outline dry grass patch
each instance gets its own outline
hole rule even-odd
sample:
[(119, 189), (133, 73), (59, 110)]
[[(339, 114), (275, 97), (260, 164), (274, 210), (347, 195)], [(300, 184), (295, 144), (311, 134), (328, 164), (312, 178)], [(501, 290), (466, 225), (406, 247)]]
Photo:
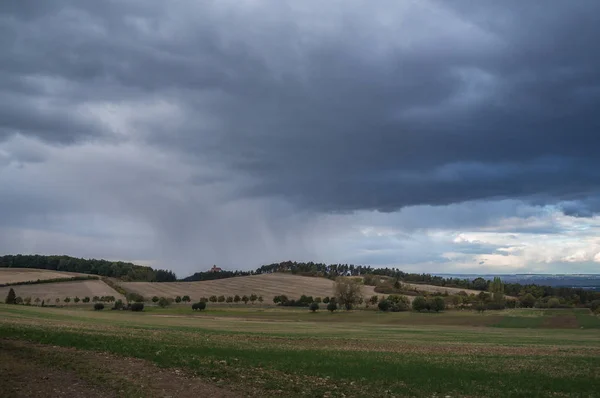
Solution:
[(48, 270), (21, 268), (0, 268), (0, 284), (24, 282), (40, 280), (44, 280), (62, 278), (70, 278), (80, 276), (89, 276), (89, 274)]

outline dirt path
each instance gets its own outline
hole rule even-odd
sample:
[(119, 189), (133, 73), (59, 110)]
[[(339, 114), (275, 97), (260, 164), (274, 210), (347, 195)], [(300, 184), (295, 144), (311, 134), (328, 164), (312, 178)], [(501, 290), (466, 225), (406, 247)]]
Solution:
[(160, 368), (149, 362), (138, 359), (120, 357), (108, 354), (4, 339), (0, 339), (0, 395), (5, 398), (46, 397), (59, 398), (81, 397), (94, 398), (131, 397), (179, 397), (183, 398), (200, 397), (232, 398), (239, 396), (232, 392), (212, 385), (178, 370)]

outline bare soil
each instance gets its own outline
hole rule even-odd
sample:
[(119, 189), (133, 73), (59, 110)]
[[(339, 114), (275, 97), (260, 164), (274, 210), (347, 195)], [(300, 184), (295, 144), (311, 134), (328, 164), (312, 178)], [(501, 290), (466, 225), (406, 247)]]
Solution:
[(5, 339), (0, 339), (0, 395), (5, 398), (46, 397), (59, 398), (81, 397), (94, 398), (131, 397), (207, 397), (228, 398), (240, 395), (213, 385), (208, 382), (176, 369), (162, 369), (149, 362), (139, 359), (119, 357), (111, 354), (86, 351)]

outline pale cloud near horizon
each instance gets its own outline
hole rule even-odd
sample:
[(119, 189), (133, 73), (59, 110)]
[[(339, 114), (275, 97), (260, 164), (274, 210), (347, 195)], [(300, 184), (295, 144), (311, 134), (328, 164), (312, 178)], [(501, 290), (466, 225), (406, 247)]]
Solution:
[(544, 6), (520, 2), (367, 1), (321, 2), (314, 1), (194, 2), (61, 0), (53, 2), (26, 0), (0, 4), (0, 253), (40, 253), (127, 260), (175, 270), (179, 277), (217, 264), (230, 269), (251, 269), (266, 263), (288, 260), (396, 266), (413, 272), (597, 272), (600, 256), (600, 189), (599, 158), (600, 56), (595, 39), (600, 33), (594, 17), (600, 10), (598, 2), (546, 2)]

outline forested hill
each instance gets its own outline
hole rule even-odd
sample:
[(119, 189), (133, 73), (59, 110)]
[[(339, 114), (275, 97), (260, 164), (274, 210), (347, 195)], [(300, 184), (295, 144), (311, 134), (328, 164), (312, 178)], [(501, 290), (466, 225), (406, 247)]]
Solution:
[(31, 268), (83, 273), (102, 276), (119, 278), (126, 281), (170, 282), (176, 280), (176, 276), (172, 271), (166, 270), (156, 270), (150, 267), (138, 265), (126, 262), (116, 261), (116, 262), (105, 260), (76, 258), (64, 255), (19, 255), (10, 255), (0, 256), (0, 267), (7, 268)]

